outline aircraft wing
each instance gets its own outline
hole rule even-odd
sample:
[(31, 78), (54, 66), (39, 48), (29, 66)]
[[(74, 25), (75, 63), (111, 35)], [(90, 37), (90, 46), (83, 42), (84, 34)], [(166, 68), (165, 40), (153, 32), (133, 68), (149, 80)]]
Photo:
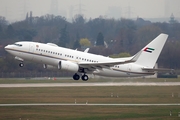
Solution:
[(79, 63), (79, 66), (82, 67), (86, 68), (93, 67), (97, 67), (101, 68), (106, 67), (111, 67), (115, 65), (122, 64), (130, 63), (131, 62), (135, 62), (133, 61), (129, 61), (131, 60), (127, 61), (129, 60), (125, 61), (119, 61), (107, 62), (93, 63), (85, 62)]
[(78, 63), (80, 67), (86, 68), (90, 70), (100, 69), (105, 68), (109, 68), (115, 66), (113, 65), (125, 64), (135, 62), (137, 60), (141, 53), (141, 51), (137, 53), (137, 54), (130, 58), (126, 60), (119, 60), (115, 61), (101, 62), (96, 63), (84, 62)]

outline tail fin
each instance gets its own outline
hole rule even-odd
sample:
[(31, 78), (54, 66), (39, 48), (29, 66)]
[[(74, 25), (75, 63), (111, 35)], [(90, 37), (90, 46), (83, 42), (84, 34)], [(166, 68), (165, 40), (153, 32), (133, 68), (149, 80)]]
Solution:
[(168, 35), (166, 34), (161, 34), (157, 37), (142, 49), (141, 52), (140, 56), (138, 58), (135, 63), (149, 68), (153, 68), (159, 56), (166, 41), (168, 37)]

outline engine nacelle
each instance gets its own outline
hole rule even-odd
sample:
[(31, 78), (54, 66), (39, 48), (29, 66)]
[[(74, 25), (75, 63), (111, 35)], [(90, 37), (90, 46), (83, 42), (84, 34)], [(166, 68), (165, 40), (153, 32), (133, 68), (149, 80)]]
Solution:
[(75, 73), (78, 72), (79, 68), (78, 64), (68, 61), (59, 61), (58, 69), (61, 70), (63, 70), (73, 72)]

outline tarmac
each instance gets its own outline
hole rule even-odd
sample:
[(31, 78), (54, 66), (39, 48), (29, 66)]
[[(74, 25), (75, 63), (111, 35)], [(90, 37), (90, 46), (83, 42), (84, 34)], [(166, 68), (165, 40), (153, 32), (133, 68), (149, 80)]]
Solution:
[(180, 86), (180, 82), (104, 82), (100, 83), (29, 83), (13, 84), (0, 84), (0, 88), (16, 87), (79, 87), (94, 86)]

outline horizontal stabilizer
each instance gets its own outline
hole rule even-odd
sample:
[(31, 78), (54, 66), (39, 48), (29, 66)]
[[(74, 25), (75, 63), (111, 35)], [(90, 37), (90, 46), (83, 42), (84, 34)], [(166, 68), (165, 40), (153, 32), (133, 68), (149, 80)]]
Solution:
[(156, 69), (152, 68), (142, 68), (142, 70), (145, 70), (151, 72), (155, 72), (155, 71), (159, 72), (168, 71), (166, 72), (170, 71), (169, 72), (174, 71), (174, 69), (168, 69), (160, 68)]

